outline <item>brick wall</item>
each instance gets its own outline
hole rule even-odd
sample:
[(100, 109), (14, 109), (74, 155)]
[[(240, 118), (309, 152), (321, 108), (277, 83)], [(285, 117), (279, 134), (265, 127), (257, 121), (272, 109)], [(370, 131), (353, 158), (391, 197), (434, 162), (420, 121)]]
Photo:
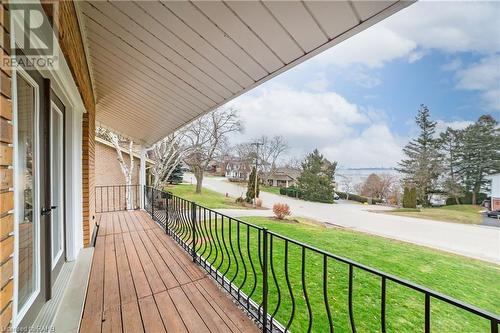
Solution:
[[(95, 182), (96, 186), (115, 185), (125, 185), (125, 178), (122, 172), (117, 157), (116, 149), (97, 141), (95, 146), (96, 150), (95, 169)], [(134, 156), (134, 168), (132, 180), (133, 185), (139, 184), (140, 163), (140, 159)], [(128, 166), (130, 162), (130, 158), (127, 153), (123, 152), (123, 157)]]
[[(117, 158), (117, 154), (115, 148), (105, 144), (98, 140), (96, 142), (96, 157), (95, 164), (96, 186), (125, 185), (125, 178), (122, 172)], [(101, 212), (118, 209), (126, 209), (126, 192), (124, 186), (109, 188), (97, 188), (95, 200), (96, 211)], [(140, 158), (134, 156), (134, 167), (131, 185), (139, 185), (140, 163)], [(134, 208), (138, 207), (140, 203), (140, 197), (141, 189), (135, 186), (130, 189), (131, 201)], [(128, 167), (130, 164), (130, 156), (123, 150), (122, 155)]]
[(13, 180), (14, 175), (12, 166), (13, 158), (13, 143), (12, 106), (11, 95), (12, 91), (11, 82), (11, 77), (12, 73), (8, 67), (4, 65), (4, 59), (9, 57), (11, 53), (9, 27), (10, 18), (8, 8), (4, 1), (0, 5), (0, 43), (2, 67), (0, 73), (1, 77), (0, 86), (0, 330), (4, 332), (10, 324), (12, 317), (13, 273), (13, 260), (12, 256), (14, 247), (13, 227), (14, 227), (13, 211), (14, 207)]
[(83, 236), (85, 246), (89, 245), (95, 223), (95, 202), (94, 198), (95, 174), (95, 103), (88, 66), (86, 60), (82, 37), (79, 27), (74, 3), (71, 1), (59, 1), (56, 12), (58, 16), (57, 24), (59, 28), (59, 42), (69, 66), (76, 84), (81, 94), (86, 111), (83, 117), (82, 134), (82, 162), (83, 212)]

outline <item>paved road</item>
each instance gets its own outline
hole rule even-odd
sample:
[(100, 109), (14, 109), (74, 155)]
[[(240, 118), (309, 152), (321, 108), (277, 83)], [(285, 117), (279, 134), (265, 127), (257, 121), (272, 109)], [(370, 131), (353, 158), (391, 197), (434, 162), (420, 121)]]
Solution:
[[(277, 202), (287, 203), (290, 207), (293, 215), (305, 217), (340, 226), (386, 237), (409, 242), (500, 264), (500, 228), (484, 226), (442, 222), (423, 219), (397, 216), (374, 212), (387, 210), (386, 207), (355, 204), (341, 201), (337, 204), (328, 204), (309, 202), (264, 192), (260, 192), (264, 207), (270, 207)], [(206, 177), (203, 186), (221, 193), (227, 193), (231, 196), (236, 197), (244, 194), (246, 189), (236, 184), (227, 182), (225, 178), (218, 178)], [(193, 175), (187, 174), (184, 180), (195, 183)], [(246, 214), (243, 212), (237, 216), (254, 214), (249, 210)], [(259, 214), (266, 215), (265, 211)]]

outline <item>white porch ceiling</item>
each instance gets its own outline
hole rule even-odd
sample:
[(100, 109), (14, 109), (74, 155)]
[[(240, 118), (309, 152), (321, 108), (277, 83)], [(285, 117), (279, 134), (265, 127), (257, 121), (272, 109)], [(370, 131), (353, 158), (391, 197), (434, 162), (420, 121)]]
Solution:
[(210, 111), (267, 80), (357, 33), (411, 4), (407, 1), (201, 1), (117, 1), (113, 2), (91, 1), (79, 3), (84, 34), (97, 103), (97, 122), (148, 145), (153, 143), (199, 116)]

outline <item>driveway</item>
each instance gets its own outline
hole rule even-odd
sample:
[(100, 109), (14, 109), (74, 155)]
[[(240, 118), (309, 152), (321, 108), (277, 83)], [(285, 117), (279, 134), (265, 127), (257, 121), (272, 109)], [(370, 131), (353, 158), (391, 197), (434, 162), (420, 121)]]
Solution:
[[(434, 248), (470, 257), (500, 264), (500, 228), (477, 225), (469, 225), (390, 215), (376, 212), (389, 209), (387, 207), (370, 205), (370, 206), (352, 203), (340, 200), (337, 204), (329, 204), (309, 202), (265, 192), (261, 192), (260, 197), (263, 201), (263, 206), (271, 208), (275, 202), (286, 203), (291, 207), (292, 215), (300, 216), (351, 229)], [(222, 193), (227, 193), (233, 197), (245, 196), (246, 188), (237, 184), (228, 182), (225, 178), (217, 177), (205, 177), (203, 187)], [(187, 173), (184, 180), (195, 183), (194, 177)], [(253, 212), (249, 211), (245, 215), (253, 215)], [(273, 211), (268, 211), (270, 215)]]

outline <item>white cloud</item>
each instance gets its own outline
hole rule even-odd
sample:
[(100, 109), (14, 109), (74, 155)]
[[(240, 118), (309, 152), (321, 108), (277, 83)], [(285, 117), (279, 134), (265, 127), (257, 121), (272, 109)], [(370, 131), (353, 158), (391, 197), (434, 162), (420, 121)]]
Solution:
[[(365, 87), (370, 88), (378, 84), (376, 80), (371, 85), (369, 80), (359, 80), (363, 77), (368, 78), (373, 77), (373, 71), (368, 72), (367, 69), (379, 68), (391, 61), (398, 59), (404, 59), (410, 63), (417, 61), (433, 50), (449, 54), (468, 52), (482, 57), (480, 62), (467, 68), (458, 58), (441, 67), (443, 70), (456, 72), (457, 89), (474, 90), (480, 92), (485, 108), (493, 110), (500, 110), (500, 26), (497, 21), (500, 16), (500, 2), (489, 2), (467, 1), (458, 2), (428, 1), (419, 1), (396, 14), (335, 46), (317, 57), (319, 63), (325, 65), (333, 65), (354, 70), (348, 73), (352, 80)], [(364, 68), (365, 74), (361, 74)]]
[(385, 123), (386, 117), (381, 111), (360, 107), (348, 101), (343, 97), (333, 92), (316, 92), (298, 91), (284, 86), (258, 89), (256, 93), (243, 96), (229, 103), (240, 110), (240, 115), (245, 127), (245, 133), (233, 137), (233, 142), (242, 142), (261, 135), (283, 135), (293, 149), (291, 153), (295, 156), (301, 156), (317, 148), (329, 158), (347, 166), (393, 166), (401, 158), (401, 142), (396, 136), (392, 134)]
[(482, 92), (483, 100), (488, 108), (495, 110), (500, 110), (500, 57), (493, 57), (484, 58), (479, 62), (473, 64), (466, 68), (457, 70), (457, 89), (474, 90)]
[(327, 91), (330, 83), (329, 82), (324, 73), (318, 73), (317, 78), (305, 84), (304, 87), (312, 91), (321, 92)]
[(346, 40), (316, 57), (317, 61), (325, 65), (333, 64), (338, 66), (345, 67), (356, 63), (365, 65), (372, 68), (381, 67), (386, 62), (398, 58), (409, 55), (417, 46), (416, 42), (406, 38), (379, 23), (364, 31)]
[(419, 1), (396, 14), (358, 34), (344, 41), (338, 45), (318, 56), (318, 62), (325, 64), (332, 64), (340, 66), (346, 66), (352, 64), (362, 64), (370, 68), (381, 67), (384, 63), (397, 59), (404, 58), (411, 62), (419, 60), (430, 50), (438, 50), (446, 53), (471, 52), (488, 55), (500, 52), (500, 30), (498, 24), (494, 24), (500, 16), (500, 3), (492, 2), (462, 1), (464, 2)]
[(436, 136), (443, 132), (449, 127), (455, 130), (460, 130), (465, 128), (473, 123), (472, 121), (458, 120), (451, 121), (437, 120), (436, 123)]
[(403, 157), (401, 148), (402, 143), (390, 130), (386, 124), (375, 124), (369, 126), (358, 134), (347, 137), (340, 141), (324, 148), (324, 155), (334, 160), (336, 160), (344, 166), (351, 167), (394, 167)]

